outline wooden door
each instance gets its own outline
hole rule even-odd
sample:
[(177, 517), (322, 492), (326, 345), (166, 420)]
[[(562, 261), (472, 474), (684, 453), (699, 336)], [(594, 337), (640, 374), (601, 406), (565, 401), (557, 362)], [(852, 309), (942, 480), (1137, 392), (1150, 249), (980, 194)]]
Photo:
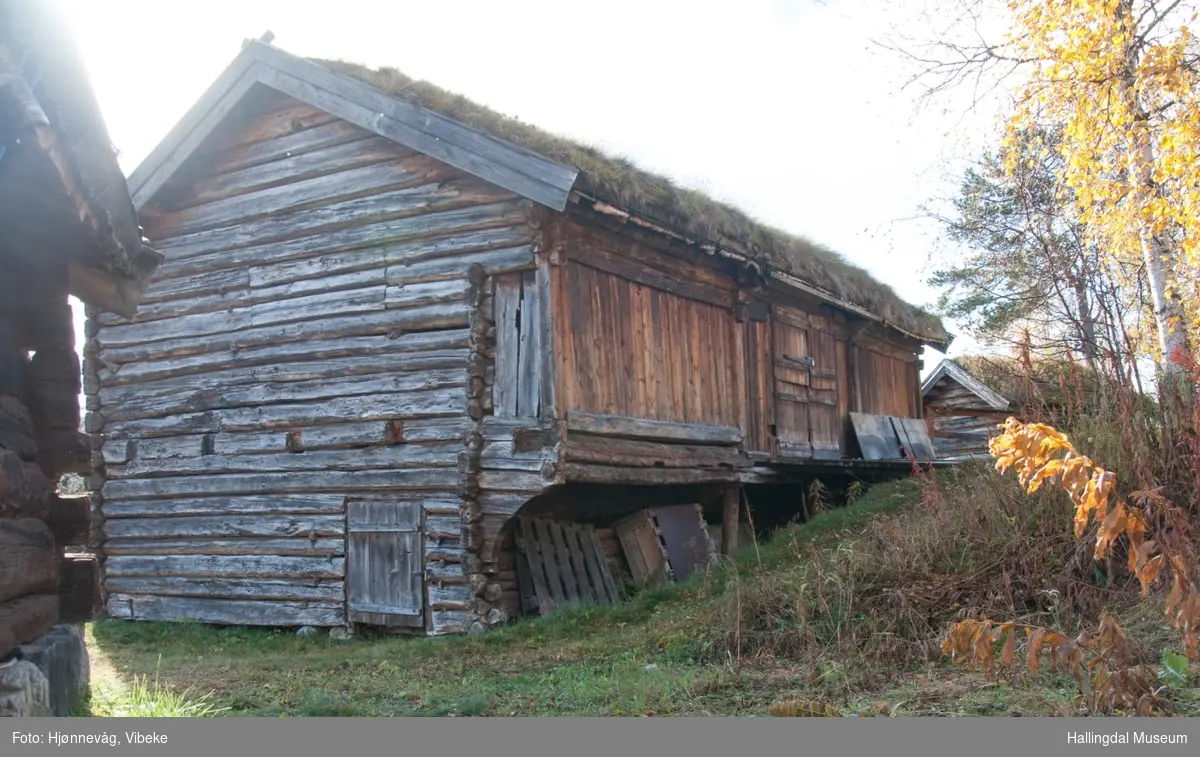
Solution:
[(842, 371), (836, 337), (822, 328), (814, 318), (808, 336), (812, 365), (808, 390), (809, 435), (813, 456), (820, 459), (838, 459), (841, 455), (842, 417), (839, 411), (841, 405), (840, 388)]
[(386, 626), (411, 626), (420, 627), (424, 625), (423, 507), (421, 501), (373, 500), (350, 501), (347, 505), (348, 558), (347, 563), (347, 617), (354, 622)]
[(812, 364), (809, 348), (807, 316), (801, 311), (777, 305), (773, 313), (773, 363), (775, 411), (775, 431), (777, 454), (781, 457), (811, 457), (812, 451), (810, 436), (809, 393)]

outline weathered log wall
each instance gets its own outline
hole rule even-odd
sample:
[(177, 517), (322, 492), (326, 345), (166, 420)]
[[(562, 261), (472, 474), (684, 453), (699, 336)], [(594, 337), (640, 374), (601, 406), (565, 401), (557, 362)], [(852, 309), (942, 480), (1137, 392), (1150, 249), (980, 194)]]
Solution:
[(483, 376), (477, 308), (488, 276), (533, 268), (535, 231), (529, 224), (527, 203), (458, 171), (296, 102), (277, 97), (244, 118), (234, 118), (180, 171), (147, 211), (147, 235), (166, 256), (135, 319), (91, 314), (85, 379), (89, 429), (99, 452), (93, 477), (102, 525), (107, 610), (117, 617), (276, 625), (346, 623), (347, 530), (347, 500), (364, 497), (424, 504), (419, 526), (430, 633), (464, 629), (480, 613), (471, 600), (488, 588), (467, 575), (465, 509), (477, 488), (470, 453), (483, 412)]
[(36, 267), (23, 267), (19, 261), (0, 258), (5, 271), (0, 287), (0, 659), (17, 646), (35, 640), (59, 621), (78, 622), (92, 619), (99, 593), (95, 560), (86, 555), (67, 554), (69, 550), (86, 544), (90, 537), (90, 507), (87, 498), (59, 496), (56, 481), (64, 473), (86, 471), (90, 460), (87, 438), (79, 432), (80, 363), (74, 348), (74, 325), (64, 283), (67, 266), (48, 253)]

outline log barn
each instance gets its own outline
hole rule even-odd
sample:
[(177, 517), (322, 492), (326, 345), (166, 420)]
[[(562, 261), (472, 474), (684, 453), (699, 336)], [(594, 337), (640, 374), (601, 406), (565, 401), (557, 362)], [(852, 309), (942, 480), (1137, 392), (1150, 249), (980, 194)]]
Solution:
[(903, 302), (891, 289), (824, 248), (755, 222), (744, 213), (615, 159), (395, 72), (296, 57), (262, 41), (247, 41), (241, 53), (129, 179), (149, 241), (165, 255), (135, 318), (97, 314), (88, 322), (90, 429), (104, 453), (93, 478), (101, 504), (106, 608), (113, 617), (264, 625), (377, 626), (428, 634), (478, 630), (519, 613), (512, 527), (518, 512), (605, 525), (647, 503), (700, 503), (733, 543), (743, 488), (804, 481), (815, 475), (906, 468), (909, 463), (858, 460), (850, 412), (920, 418), (919, 351), (951, 340), (939, 320)]
[(970, 460), (990, 457), (989, 440), (1000, 433), (1000, 427), (1009, 416), (1020, 413), (1016, 403), (1000, 395), (955, 360), (945, 357), (922, 381), (922, 399), (927, 424), (938, 458), (944, 460)]
[[(47, 704), (27, 688), (55, 673), (28, 670), (29, 659), (44, 661), (47, 634), (57, 625), (91, 620), (100, 603), (97, 561), (87, 552), (93, 512), (87, 496), (60, 496), (57, 485), (63, 473), (90, 473), (93, 462), (89, 439), (80, 428), (81, 367), (75, 341), (75, 321), (69, 299), (73, 295), (95, 310), (132, 316), (160, 256), (143, 243), (131, 197), (77, 51), (59, 21), (37, 1), (0, 1), (0, 680), (0, 714), (29, 714), (30, 701)], [(50, 680), (50, 690), (61, 688), (63, 681)], [(53, 708), (53, 714), (66, 715), (63, 705)]]

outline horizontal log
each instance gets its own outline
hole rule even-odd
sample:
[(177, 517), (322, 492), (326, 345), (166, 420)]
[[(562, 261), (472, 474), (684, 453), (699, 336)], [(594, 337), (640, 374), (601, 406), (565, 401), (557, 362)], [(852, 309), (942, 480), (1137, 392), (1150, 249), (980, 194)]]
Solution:
[(196, 537), (200, 538), (233, 537), (341, 537), (345, 530), (345, 519), (343, 514), (330, 515), (272, 514), (263, 515), (220, 515), (177, 517), (146, 517), (113, 519), (105, 522), (105, 535), (108, 540), (152, 539)]
[(158, 240), (158, 247), (168, 258), (156, 274), (163, 278), (188, 275), (206, 270), (244, 265), (280, 262), (340, 250), (406, 240), (457, 230), (510, 223), (522, 213), (523, 203), (499, 198), (466, 194), (453, 182), (434, 182), (379, 193), (281, 217), (261, 219), (211, 231)]
[(86, 495), (69, 496), (65, 495), (55, 495), (49, 513), (45, 522), (52, 533), (57, 547), (84, 545), (89, 544), (92, 534), (92, 509), (90, 496)]
[(384, 420), (452, 416), (466, 413), (467, 398), (464, 391), (456, 386), (437, 390), (391, 393), (357, 397), (341, 397), (316, 401), (220, 409), (158, 418), (106, 423), (105, 434), (117, 438), (132, 438), (194, 433), (215, 433), (221, 431), (244, 431), (335, 423), (350, 418), (365, 420)]
[(35, 463), (24, 460), (12, 452), (0, 448), (0, 517), (44, 517), (53, 488), (50, 481)]
[[(135, 392), (150, 381), (158, 388), (189, 381), (194, 386), (196, 375), (203, 374), (209, 386), (254, 383), (261, 381), (290, 381), (394, 371), (431, 369), (466, 366), (468, 333), (465, 329), (448, 329), (430, 332), (387, 335), (374, 335), (263, 346), (139, 364), (130, 364), (100, 371), (103, 389), (136, 385)], [(121, 404), (120, 400), (112, 402), (103, 394), (102, 404)]]
[(645, 484), (649, 485), (668, 484), (711, 483), (733, 482), (739, 480), (738, 470), (716, 468), (706, 469), (693, 469), (635, 468), (597, 465), (582, 463), (565, 463), (560, 466), (560, 470), (568, 482), (624, 484)]
[(69, 554), (64, 556), (61, 565), (61, 577), (58, 589), (60, 622), (73, 623), (89, 622), (96, 618), (102, 606), (99, 573), (99, 563), (95, 556), (88, 554)]
[[(228, 174), (256, 166), (284, 162), (289, 158), (338, 145), (356, 142), (372, 137), (371, 133), (345, 121), (337, 120), (329, 123), (278, 136), (272, 139), (239, 145), (231, 149), (209, 156), (199, 168), (201, 177)], [(393, 149), (400, 149), (397, 144)]]
[(266, 146), (328, 123), (335, 121), (335, 116), (304, 103), (295, 101), (277, 110), (273, 109), (251, 120), (238, 129), (218, 132), (212, 135), (198, 148), (195, 154), (206, 156), (207, 160), (197, 161), (204, 164), (197, 169), (209, 168), (216, 170), (223, 164), (227, 157), (251, 146)]
[(245, 556), (255, 555), (270, 556), (323, 557), (343, 556), (345, 551), (345, 540), (341, 537), (336, 538), (250, 539), (213, 539), (191, 538), (149, 540), (137, 539), (108, 539), (104, 545), (104, 552), (110, 558), (117, 555), (214, 555)]
[(325, 291), (284, 299), (276, 299), (214, 312), (202, 312), (165, 319), (110, 326), (101, 330), (97, 337), (98, 344), (107, 352), (117, 348), (154, 342), (192, 338), (213, 334), (220, 334), (273, 325), (380, 311), (384, 309), (385, 286), (381, 283), (374, 286), (338, 291)]
[(435, 304), (395, 311), (368, 312), (351, 315), (337, 315), (285, 324), (276, 324), (199, 337), (191, 336), (106, 349), (104, 355), (105, 361), (118, 364), (226, 351), (312, 340), (374, 335), (412, 331), (435, 331), (467, 326), (470, 309), (464, 302)]
[(219, 496), (204, 498), (190, 498), (183, 492), (178, 499), (126, 501), (114, 498), (106, 498), (100, 508), (105, 518), (106, 534), (118, 522), (113, 519), (146, 517), (219, 516), (223, 518), (246, 515), (273, 517), (295, 515), (308, 517), (322, 515), (344, 514), (346, 496), (342, 494), (314, 494), (243, 496)]
[(466, 299), (470, 288), (470, 282), (464, 278), (439, 281), (420, 282), (387, 286), (384, 299), (386, 309), (395, 309), (412, 307), (436, 303), (461, 301)]
[(431, 629), (430, 634), (435, 635), (440, 635), (452, 633), (461, 633), (467, 631), (471, 624), (479, 619), (473, 613), (459, 610), (436, 610), (429, 613)]
[[(234, 197), (164, 214), (154, 222), (161, 239), (165, 241), (229, 225), (248, 225), (268, 219), (278, 226), (286, 224), (301, 211), (317, 215), (326, 223), (336, 223), (359, 213), (370, 213), (377, 204), (364, 202), (401, 189), (426, 188), (426, 193), (435, 188), (448, 198), (457, 198), (458, 192), (452, 192), (450, 182), (441, 183), (450, 175), (445, 167), (424, 156), (406, 157), (264, 189), (249, 195)], [(314, 219), (295, 219), (309, 229)]]
[(0, 603), (23, 595), (55, 590), (58, 581), (57, 550), (51, 530), (40, 520), (29, 518), (0, 520)]
[(262, 578), (253, 579), (245, 578), (209, 579), (193, 578), (155, 578), (113, 577), (106, 577), (105, 588), (109, 593), (190, 597), (207, 597), (217, 599), (242, 599), (316, 601), (341, 601), (344, 596), (345, 586), (342, 580)]
[(149, 595), (111, 594), (108, 599), (107, 608), (109, 615), (113, 618), (152, 621), (192, 621), (216, 624), (258, 626), (344, 626), (343, 604), (336, 602), (246, 600), (239, 599), (159, 596)]
[(249, 285), (258, 290), (305, 281), (321, 280), (331, 276), (342, 276), (365, 272), (381, 272), (390, 266), (407, 263), (411, 266), (421, 261), (452, 257), (504, 248), (523, 248), (530, 243), (531, 230), (526, 224), (515, 226), (509, 225), (462, 231), (452, 227), (448, 230), (438, 230), (444, 235), (394, 244), (387, 244), (326, 254), (272, 265), (257, 265), (250, 269)]
[[(38, 449), (35, 459), (40, 468), (48, 477), (56, 479), (67, 473), (85, 474), (90, 472), (91, 468), (90, 444), (88, 436), (73, 429), (66, 430), (49, 430), (38, 435), (37, 440)], [(78, 401), (77, 394), (74, 399), (77, 409)]]
[(352, 141), (344, 141), (281, 157), (273, 161), (245, 167), (226, 168), (219, 174), (206, 177), (192, 183), (183, 194), (183, 202), (173, 204), (171, 210), (180, 210), (204, 205), (282, 185), (393, 160), (407, 152), (393, 141), (365, 134)]
[(579, 435), (569, 439), (564, 448), (564, 458), (569, 461), (640, 467), (664, 466), (673, 468), (702, 467), (750, 467), (753, 463), (735, 447), (704, 446), (643, 441), (617, 438)]
[(429, 607), (435, 610), (469, 610), (473, 602), (473, 594), (470, 586), (460, 585), (430, 585), (427, 590)]
[(305, 578), (312, 579), (344, 577), (344, 558), (338, 557), (255, 556), (239, 555), (180, 555), (176, 556), (113, 556), (105, 560), (105, 576), (145, 576), (269, 578)]
[(659, 421), (597, 414), (571, 410), (567, 415), (568, 432), (654, 441), (685, 441), (702, 444), (733, 446), (741, 442), (741, 432), (738, 428), (729, 427)]
[(389, 471), (352, 471), (240, 474), (123, 480), (106, 482), (101, 490), (106, 500), (156, 499), (195, 496), (222, 496), (268, 494), (297, 494), (315, 491), (332, 491), (355, 492), (453, 490), (457, 488), (459, 476), (457, 469), (438, 468)]
[(18, 646), (32, 641), (47, 633), (58, 620), (59, 614), (59, 599), (57, 594), (31, 594), (0, 603), (0, 660)]
[(481, 470), (476, 477), (480, 489), (491, 490), (518, 491), (525, 491), (536, 492), (551, 485), (553, 481), (547, 479), (539, 473), (499, 470)]
[(251, 455), (205, 455), (197, 457), (161, 459), (135, 459), (127, 464), (107, 467), (106, 473), (109, 480), (113, 480), (168, 476), (189, 476), (257, 472), (352, 471), (378, 469), (401, 469), (447, 467), (455, 467), (463, 445), (452, 443), (435, 445), (393, 445), (354, 449)]
[(298, 402), (333, 398), (423, 391), (465, 386), (466, 377), (463, 369), (435, 369), (424, 371), (409, 371), (390, 374), (374, 374), (322, 381), (240, 384), (229, 387), (210, 386), (181, 388), (168, 393), (155, 393), (140, 399), (133, 398), (104, 412), (107, 421), (118, 421), (208, 410)]

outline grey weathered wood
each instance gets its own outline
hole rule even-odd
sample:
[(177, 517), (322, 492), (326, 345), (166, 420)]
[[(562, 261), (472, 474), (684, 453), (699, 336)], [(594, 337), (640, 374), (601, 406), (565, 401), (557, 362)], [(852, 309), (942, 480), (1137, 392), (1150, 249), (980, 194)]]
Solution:
[(890, 460), (901, 459), (900, 450), (900, 441), (888, 417), (851, 412), (850, 417), (864, 460)]
[(185, 492), (181, 492), (178, 498), (155, 501), (127, 501), (116, 498), (106, 498), (101, 506), (101, 512), (106, 517), (105, 530), (118, 518), (136, 517), (199, 516), (219, 516), (223, 517), (247, 515), (278, 516), (298, 515), (309, 516), (344, 513), (346, 494), (305, 493), (290, 495), (215, 496), (204, 498), (192, 498)]
[(905, 436), (906, 447), (917, 461), (931, 461), (936, 457), (932, 440), (930, 439), (924, 419), (892, 417), (892, 422), (899, 435), (902, 430)]
[(112, 618), (157, 621), (196, 621), (215, 624), (264, 626), (340, 626), (345, 624), (343, 605), (337, 602), (297, 601), (263, 601), (220, 598), (174, 597), (149, 595), (111, 594), (107, 602), (107, 610)]
[[(465, 365), (463, 358), (469, 337), (465, 328), (391, 335), (385, 334), (308, 341), (221, 351), (202, 355), (101, 369), (101, 386), (106, 388), (138, 383), (128, 390), (134, 397), (149, 381), (159, 388), (195, 385), (194, 374), (203, 373), (212, 384), (241, 384), (268, 381), (296, 381), (338, 376)], [(125, 400), (113, 399), (114, 404), (120, 404)]]
[[(308, 179), (385, 162), (409, 152), (389, 141), (367, 134), (365, 138), (329, 145), (282, 157), (274, 161), (246, 167), (225, 167), (222, 173), (198, 180), (189, 187), (183, 208), (188, 209), (271, 187), (281, 183)], [(173, 205), (170, 210), (182, 209)]]
[(437, 303), (456, 302), (465, 300), (470, 287), (470, 282), (464, 278), (445, 281), (432, 281), (393, 285), (386, 287), (384, 302), (386, 309), (408, 308)]
[(371, 137), (371, 133), (352, 124), (335, 118), (330, 114), (326, 114), (329, 122), (279, 135), (271, 135), (268, 139), (239, 144), (221, 151), (211, 154), (200, 168), (201, 175), (225, 174), (279, 161), (337, 145), (353, 142)]
[(291, 453), (250, 455), (208, 455), (186, 458), (135, 460), (121, 466), (110, 466), (107, 470), (108, 480), (117, 480), (161, 476), (181, 476), (255, 472), (314, 471), (349, 471), (379, 469), (406, 469), (456, 466), (462, 444), (418, 445), (403, 444), (356, 449), (317, 451), (307, 451), (302, 454)]
[(143, 394), (141, 399), (130, 397), (105, 413), (107, 421), (117, 421), (209, 410), (347, 397), (427, 391), (465, 386), (465, 376), (462, 370), (436, 369), (423, 371), (401, 372), (388, 375), (373, 374), (318, 382), (299, 382), (252, 384), (241, 384), (230, 387), (214, 387), (206, 382), (203, 388), (179, 389), (169, 394), (163, 393)]
[[(339, 315), (285, 324), (251, 327), (229, 332), (212, 333), (204, 337), (184, 337), (110, 348), (105, 351), (105, 360), (116, 363), (151, 360), (167, 357), (184, 356), (265, 345), (274, 345), (311, 339), (379, 334), (392, 332), (449, 329), (467, 325), (469, 313), (467, 305), (459, 302), (439, 303), (395, 311), (384, 311), (381, 303), (376, 311), (347, 315)], [(219, 318), (220, 314), (204, 314), (211, 318)]]
[(521, 279), (519, 273), (496, 277), (494, 299), (496, 334), (495, 378), (493, 386), (493, 404), (495, 413), (502, 417), (517, 416), (520, 335), (519, 312), (521, 304)]
[(257, 327), (314, 319), (383, 311), (385, 299), (385, 285), (345, 291), (329, 291), (288, 299), (277, 299), (214, 313), (200, 313), (172, 318), (110, 327), (101, 330), (97, 340), (103, 350), (109, 351), (123, 346), (212, 334), (219, 334)]
[(220, 409), (161, 418), (112, 423), (106, 427), (106, 432), (118, 437), (132, 437), (136, 432), (144, 437), (189, 433), (247, 430), (336, 422), (349, 418), (358, 418), (363, 420), (451, 416), (466, 412), (466, 397), (459, 387), (432, 390), (337, 398), (318, 401)]
[(559, 557), (548, 528), (549, 522), (536, 517), (532, 522), (532, 531), (538, 543), (538, 553), (542, 562), (547, 585), (554, 606), (561, 606), (570, 600), (569, 595), (564, 585), (563, 570), (559, 563)]
[(541, 377), (542, 342), (541, 311), (535, 271), (526, 271), (521, 274), (521, 300), (519, 316), (519, 359), (517, 383), (517, 414), (521, 416), (534, 417), (539, 416), (539, 403), (541, 396)]
[(352, 617), (362, 613), (374, 615), (420, 616), (424, 613), (423, 546), (421, 542), (422, 508), (419, 502), (409, 500), (393, 502), (350, 502), (347, 515), (349, 539), (347, 570), (347, 605)]
[(190, 476), (169, 478), (129, 479), (106, 482), (101, 490), (106, 499), (124, 500), (169, 498), (192, 496), (222, 496), (268, 494), (297, 494), (322, 490), (352, 492), (368, 491), (454, 489), (458, 482), (458, 470), (451, 468), (385, 471), (316, 471), (252, 474), (233, 474), (214, 476)]
[(741, 442), (741, 432), (738, 428), (648, 420), (590, 413), (573, 410), (566, 415), (568, 432), (639, 439), (651, 441), (683, 441), (698, 444), (726, 445), (731, 446)]
[(109, 593), (135, 595), (187, 596), (227, 599), (286, 600), (340, 602), (344, 599), (344, 583), (340, 580), (265, 578), (144, 578), (117, 576), (108, 576), (105, 582), (105, 588)]
[(257, 555), (276, 556), (308, 556), (312, 557), (341, 556), (346, 551), (344, 538), (242, 539), (204, 539), (192, 537), (176, 539), (108, 539), (104, 545), (105, 553), (110, 556), (123, 555), (221, 555), (242, 556)]
[(349, 199), (372, 191), (377, 194), (391, 190), (424, 185), (437, 174), (438, 168), (425, 160), (406, 157), (259, 190), (249, 195), (228, 198), (169, 214), (160, 222), (174, 236), (199, 233), (205, 230), (236, 223), (244, 223), (302, 210), (316, 212), (343, 199)]
[[(520, 201), (503, 200), (458, 207), (430, 206), (429, 188), (406, 189), (348, 201), (322, 209), (322, 214), (303, 213), (283, 224), (267, 221), (248, 223), (158, 243), (169, 259), (156, 275), (164, 278), (191, 277), (207, 271), (245, 265), (264, 266), (367, 248), (377, 249), (388, 262), (399, 262), (420, 254), (412, 245), (418, 240), (520, 224), (523, 218), (523, 205)], [(436, 246), (430, 257), (440, 256)]]
[(155, 555), (151, 556), (114, 556), (105, 561), (106, 576), (139, 576), (226, 577), (307, 578), (311, 579), (340, 578), (345, 575), (345, 560), (341, 557), (252, 556), (240, 555)]
[(330, 537), (345, 534), (345, 518), (341, 515), (270, 514), (266, 515), (219, 515), (163, 518), (153, 517), (113, 519), (105, 523), (105, 532), (108, 539), (154, 539), (196, 537), (206, 538), (225, 537)]
[[(449, 228), (434, 237), (335, 252), (288, 262), (276, 262), (264, 256), (249, 272), (248, 286), (258, 291), (273, 291), (277, 287), (313, 280), (325, 281), (332, 277), (366, 273), (373, 276), (386, 267), (407, 264), (411, 270), (417, 263), (493, 250), (522, 248), (529, 243), (529, 229), (524, 226), (490, 226), (475, 230), (464, 230), (448, 224)], [(374, 278), (366, 280), (374, 283)]]

